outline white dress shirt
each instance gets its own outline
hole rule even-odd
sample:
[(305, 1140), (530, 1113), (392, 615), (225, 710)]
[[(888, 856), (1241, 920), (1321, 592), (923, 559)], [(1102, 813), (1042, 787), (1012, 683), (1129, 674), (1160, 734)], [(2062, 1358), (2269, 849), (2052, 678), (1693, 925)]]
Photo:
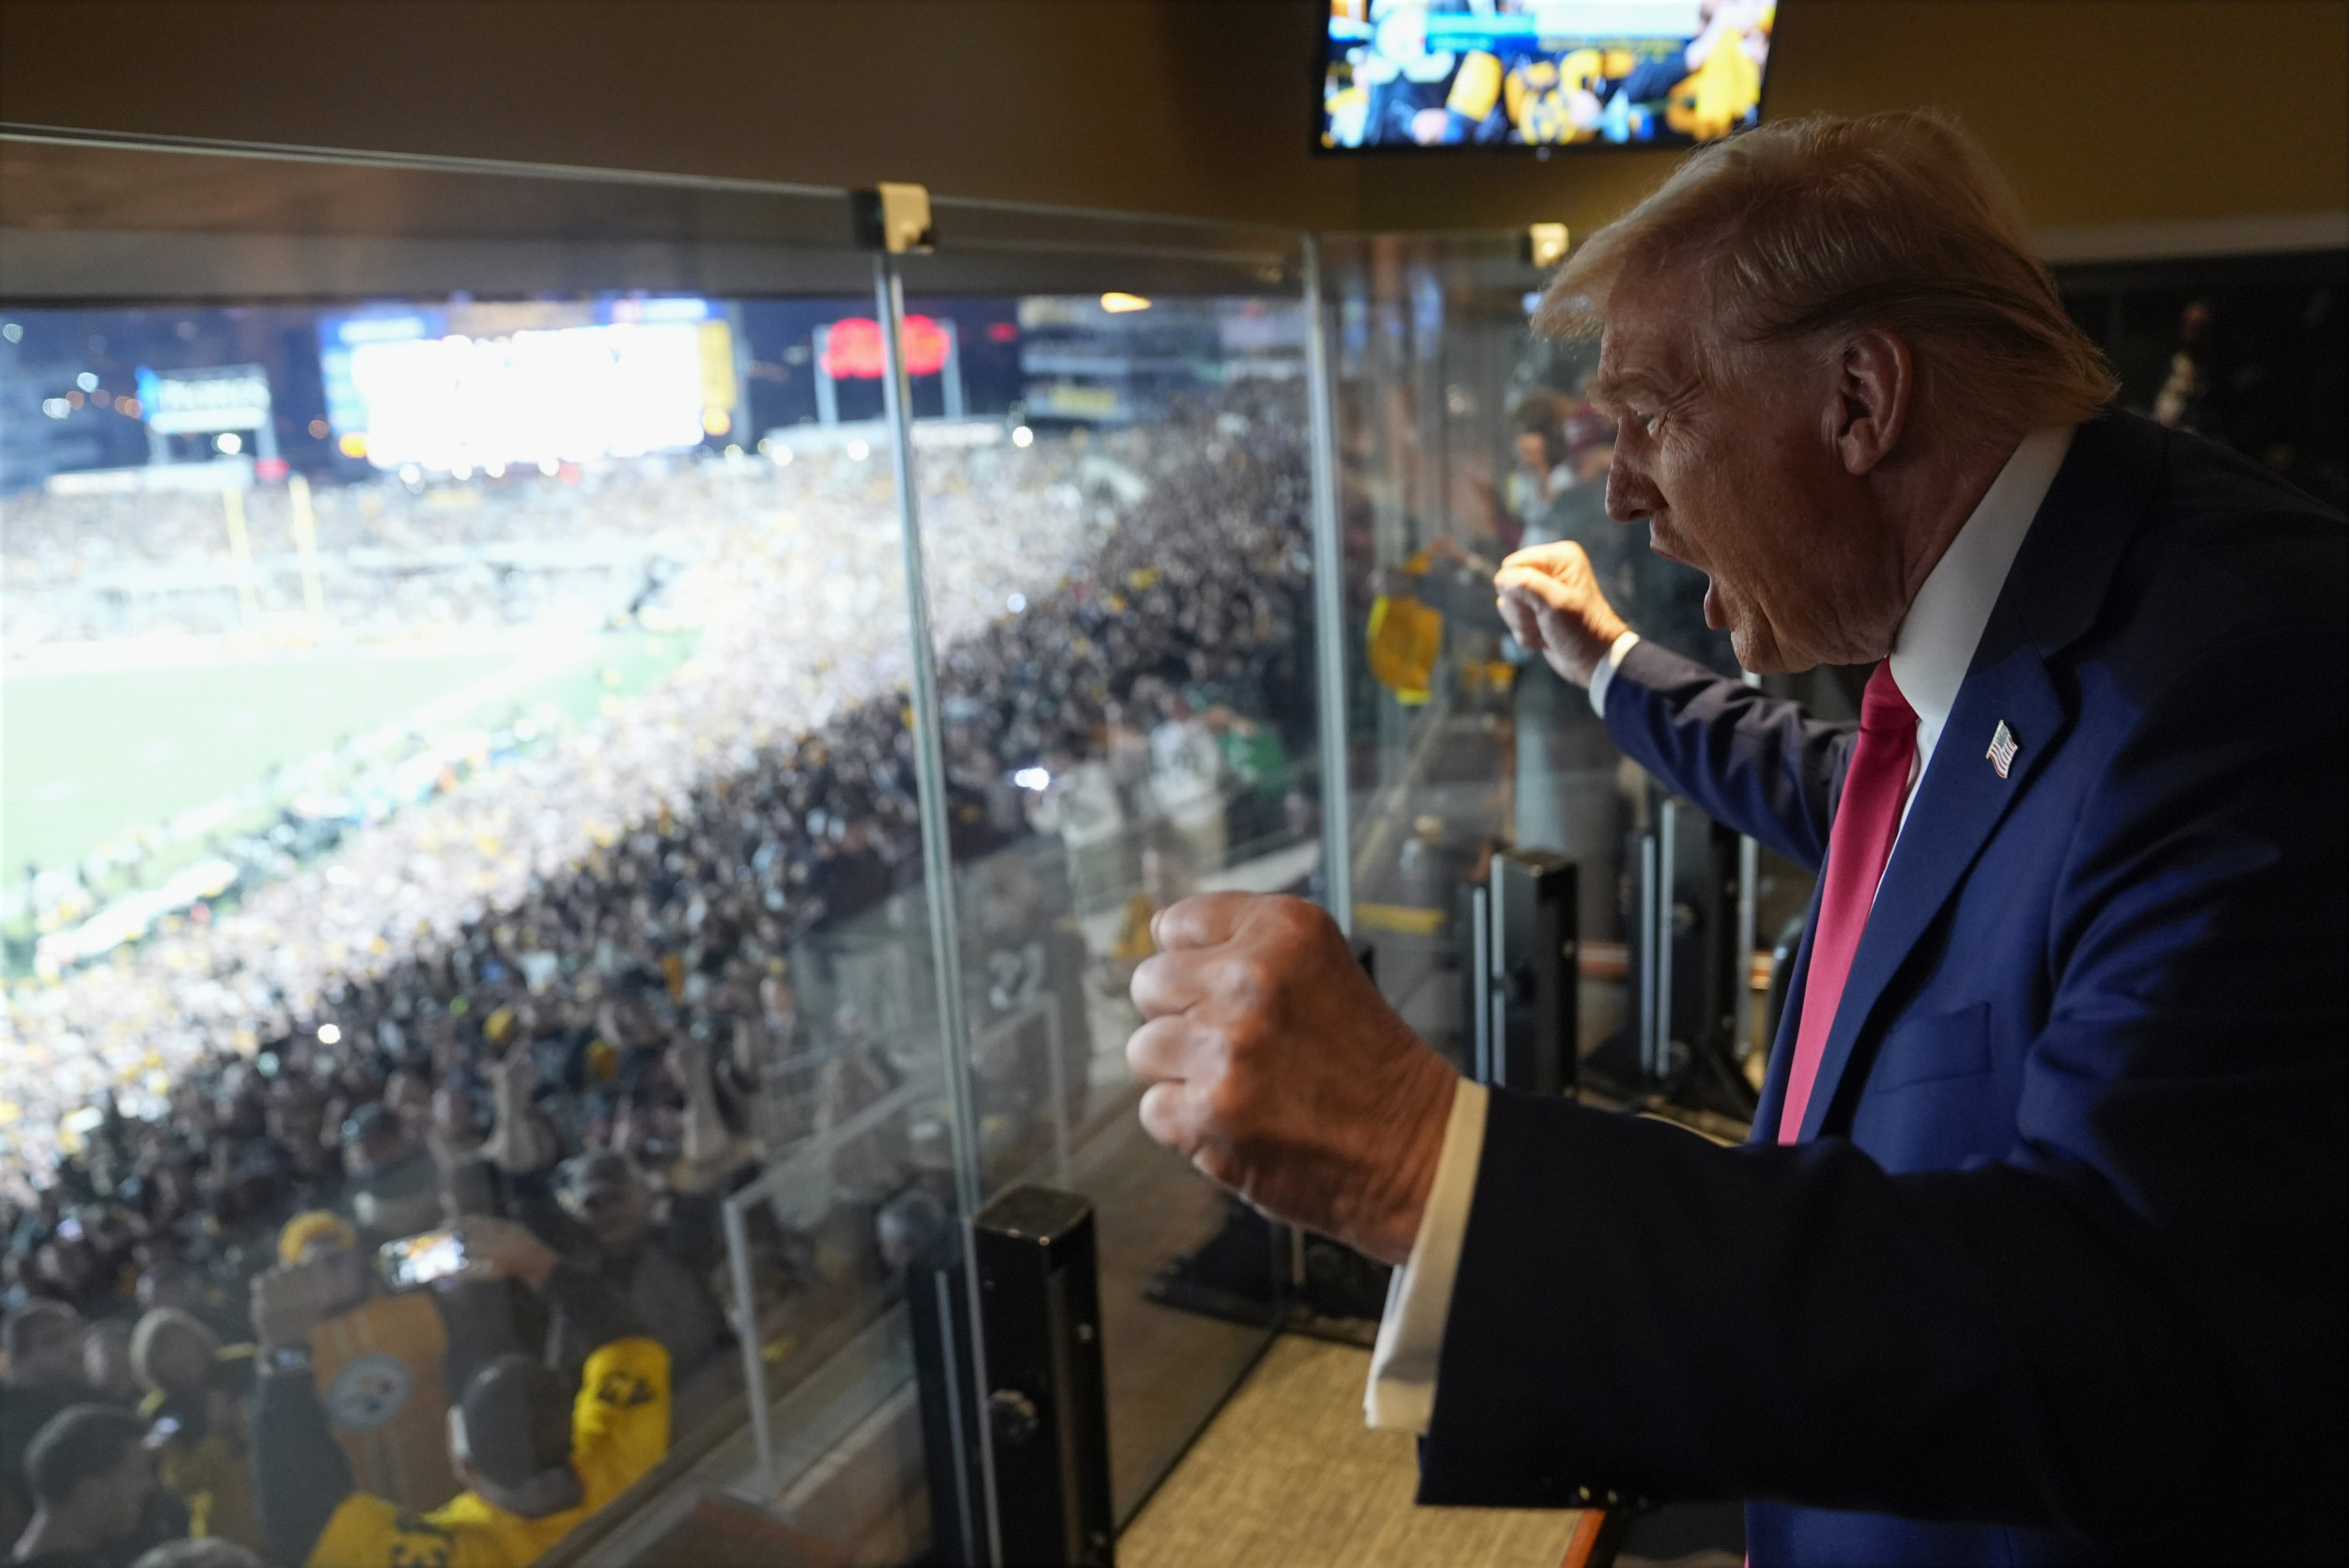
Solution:
[[(2073, 427), (2036, 428), (2024, 437), (1922, 584), (1903, 621), (1890, 660), (1892, 675), (1918, 718), (1915, 753), (1902, 822), (1936, 750), (2011, 566), (2069, 448)], [(1365, 1410), (1371, 1427), (1424, 1434), (1432, 1411), (1438, 1358), (1475, 1187), (1489, 1092), (1483, 1086), (1461, 1079), (1456, 1085), (1439, 1163), (1409, 1259), (1394, 1275), (1374, 1350)], [(1590, 701), (1602, 717), (1612, 678), (1639, 635), (1626, 630), (1610, 646), (1590, 683)], [(1987, 748), (1990, 736), (1968, 738)]]

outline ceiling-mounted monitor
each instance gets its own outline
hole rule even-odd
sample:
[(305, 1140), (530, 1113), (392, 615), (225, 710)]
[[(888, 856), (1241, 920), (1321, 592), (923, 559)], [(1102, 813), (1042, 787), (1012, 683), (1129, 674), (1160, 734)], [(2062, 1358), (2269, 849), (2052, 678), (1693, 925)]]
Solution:
[(1726, 136), (1758, 122), (1777, 8), (1774, 0), (1328, 0), (1317, 146), (1330, 152), (1521, 148), (1688, 146)]

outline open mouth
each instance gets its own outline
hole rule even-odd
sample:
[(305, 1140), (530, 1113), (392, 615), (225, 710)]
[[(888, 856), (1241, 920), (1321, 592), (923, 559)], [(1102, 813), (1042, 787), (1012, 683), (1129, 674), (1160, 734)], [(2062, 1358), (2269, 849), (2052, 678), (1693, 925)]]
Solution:
[(1647, 520), (1650, 550), (1653, 554), (1704, 573), (1707, 577), (1707, 585), (1703, 599), (1703, 613), (1707, 628), (1718, 630), (1726, 629), (1729, 624), (1718, 582), (1703, 564), (1692, 559), (1690, 554), (1675, 548), (1677, 541), (1671, 536), (1660, 514), (1651, 514)]

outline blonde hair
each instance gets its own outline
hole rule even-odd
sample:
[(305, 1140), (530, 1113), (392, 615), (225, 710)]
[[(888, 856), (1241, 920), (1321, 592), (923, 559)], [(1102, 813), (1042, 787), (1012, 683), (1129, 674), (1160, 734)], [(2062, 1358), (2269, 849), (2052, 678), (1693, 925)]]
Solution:
[(2018, 205), (1995, 164), (1952, 118), (1936, 112), (1895, 112), (1845, 119), (1820, 116), (1768, 124), (1690, 153), (1656, 193), (1588, 240), (1562, 267), (1534, 318), (1536, 329), (1562, 336), (1595, 332), (1611, 287), (1630, 271), (1693, 268), (1718, 339), (1738, 347), (1818, 343), (1867, 328), (1891, 331), (1909, 346), (1920, 403), (1942, 420), (1988, 434), (2083, 420), (2108, 402), (2118, 386), (2101, 352), (2063, 311), (2051, 273), (2027, 249)]

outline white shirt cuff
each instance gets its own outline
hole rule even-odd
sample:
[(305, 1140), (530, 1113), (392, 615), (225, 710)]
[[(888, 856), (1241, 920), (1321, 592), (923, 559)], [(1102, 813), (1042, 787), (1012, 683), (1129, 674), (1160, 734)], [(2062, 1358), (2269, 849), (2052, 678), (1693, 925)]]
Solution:
[(1615, 639), (1595, 669), (1588, 690), (1591, 703), (1595, 712), (1603, 719), (1607, 692), (1617, 670), (1629, 651), (1641, 640), (1638, 632), (1626, 629)]
[(1488, 1099), (1487, 1088), (1464, 1079), (1457, 1080), (1439, 1165), (1409, 1258), (1392, 1277), (1389, 1296), (1375, 1343), (1364, 1405), (1368, 1426), (1424, 1435), (1432, 1412), (1439, 1358), (1479, 1168)]

